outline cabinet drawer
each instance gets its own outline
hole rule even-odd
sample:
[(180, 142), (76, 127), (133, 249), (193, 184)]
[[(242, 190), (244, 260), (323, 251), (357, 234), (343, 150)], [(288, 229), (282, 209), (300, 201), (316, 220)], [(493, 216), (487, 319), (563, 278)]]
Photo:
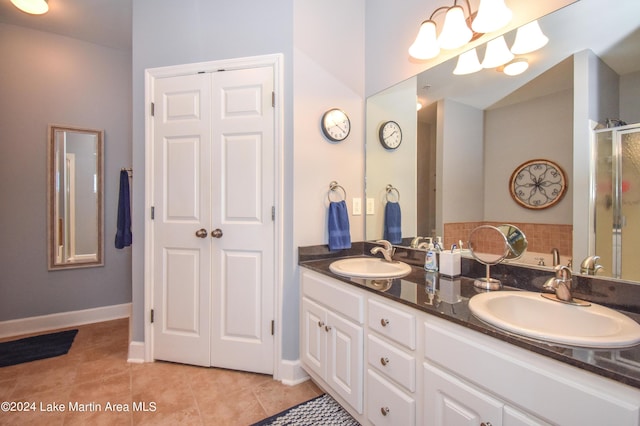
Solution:
[(403, 392), (377, 374), (373, 370), (368, 370), (368, 382), (367, 417), (374, 425), (405, 426), (415, 425), (415, 400), (407, 395)]
[(369, 300), (368, 307), (368, 324), (369, 328), (390, 339), (412, 350), (416, 348), (416, 320), (414, 315), (410, 313), (373, 300)]
[(304, 295), (328, 307), (333, 311), (353, 320), (360, 324), (363, 324), (364, 318), (364, 297), (354, 292), (348, 290), (348, 285), (335, 282), (330, 278), (301, 267), (302, 273), (302, 291)]
[(400, 384), (409, 391), (414, 392), (415, 388), (416, 365), (414, 357), (372, 335), (368, 335), (368, 363), (379, 371)]

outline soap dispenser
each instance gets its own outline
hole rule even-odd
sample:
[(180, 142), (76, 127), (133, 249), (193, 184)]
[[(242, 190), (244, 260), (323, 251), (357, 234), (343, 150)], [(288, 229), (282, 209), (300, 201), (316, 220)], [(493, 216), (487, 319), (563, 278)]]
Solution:
[(438, 272), (438, 261), (435, 248), (433, 244), (429, 244), (429, 246), (425, 255), (424, 269), (429, 272)]

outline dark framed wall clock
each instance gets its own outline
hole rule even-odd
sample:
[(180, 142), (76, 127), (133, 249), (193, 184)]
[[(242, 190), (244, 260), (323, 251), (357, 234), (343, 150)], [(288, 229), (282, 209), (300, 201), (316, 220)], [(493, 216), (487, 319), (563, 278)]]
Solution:
[(400, 126), (397, 122), (393, 121), (386, 121), (380, 126), (379, 133), (379, 140), (382, 145), (385, 149), (392, 150), (397, 149), (400, 145), (402, 141), (402, 131)]
[(321, 128), (325, 137), (332, 142), (340, 142), (346, 139), (350, 132), (350, 121), (348, 115), (340, 109), (336, 108), (332, 108), (324, 113), (321, 120)]
[(509, 186), (510, 193), (515, 202), (525, 208), (538, 210), (548, 208), (558, 203), (563, 197), (567, 189), (566, 175), (559, 165), (549, 160), (541, 159), (535, 159), (526, 162), (517, 167), (512, 174), (510, 179)]

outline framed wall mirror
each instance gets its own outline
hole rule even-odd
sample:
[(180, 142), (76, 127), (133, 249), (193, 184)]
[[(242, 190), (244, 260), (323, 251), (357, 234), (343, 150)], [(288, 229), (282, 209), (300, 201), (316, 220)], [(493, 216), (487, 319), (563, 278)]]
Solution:
[(66, 126), (50, 125), (48, 132), (48, 269), (53, 270), (102, 266), (104, 262), (103, 257), (103, 151), (104, 131)]

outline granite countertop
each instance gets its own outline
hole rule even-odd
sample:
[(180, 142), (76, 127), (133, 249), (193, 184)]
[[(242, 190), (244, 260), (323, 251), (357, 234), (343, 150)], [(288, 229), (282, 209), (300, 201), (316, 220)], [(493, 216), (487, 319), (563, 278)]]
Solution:
[[(338, 257), (363, 256), (363, 251), (356, 250), (328, 256), (299, 255), (299, 264), (304, 267), (354, 286), (374, 293), (394, 301), (453, 322), (460, 325), (531, 351), (625, 384), (640, 389), (640, 344), (626, 349), (607, 350), (567, 347), (521, 337), (501, 330), (482, 322), (472, 315), (468, 307), (468, 300), (482, 290), (476, 289), (473, 285), (474, 278), (467, 276), (451, 278), (427, 272), (421, 267), (413, 265), (411, 274), (401, 278), (390, 280), (372, 280), (342, 277), (331, 272), (328, 266)], [(630, 311), (621, 311), (640, 323), (640, 314)], [(501, 291), (518, 291), (523, 289), (505, 285)], [(471, 270), (463, 265), (463, 273), (467, 274)]]

